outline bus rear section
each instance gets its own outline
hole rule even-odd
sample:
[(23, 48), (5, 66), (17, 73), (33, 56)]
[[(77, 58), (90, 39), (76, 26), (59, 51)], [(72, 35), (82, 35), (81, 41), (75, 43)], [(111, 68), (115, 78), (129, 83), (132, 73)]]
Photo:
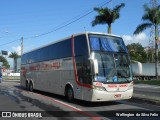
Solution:
[(78, 99), (86, 101), (90, 101), (94, 102), (99, 101), (109, 101), (127, 99), (131, 99), (133, 91), (132, 73), (131, 69), (129, 56), (125, 45), (121, 37), (99, 33), (87, 32), (85, 33), (81, 33), (64, 39), (24, 54), (22, 55), (21, 78), (21, 85), (26, 87), (27, 89), (31, 90), (35, 89), (66, 96), (69, 101), (73, 101), (74, 99)]

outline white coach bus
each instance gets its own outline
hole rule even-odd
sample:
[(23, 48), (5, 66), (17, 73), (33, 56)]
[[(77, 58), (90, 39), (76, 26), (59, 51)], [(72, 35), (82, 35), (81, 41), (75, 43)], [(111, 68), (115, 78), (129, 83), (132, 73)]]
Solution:
[(133, 82), (131, 66), (128, 52), (126, 47), (121, 37), (113, 35), (109, 35), (104, 33), (88, 32), (77, 34), (72, 36), (58, 41), (23, 54), (21, 64), (21, 85), (26, 87), (28, 90), (33, 91), (33, 89), (52, 93), (61, 95), (66, 96), (69, 101), (73, 101), (75, 99), (73, 98), (82, 100), (95, 102), (98, 101), (111, 101), (116, 100), (129, 99), (132, 97), (133, 89)]

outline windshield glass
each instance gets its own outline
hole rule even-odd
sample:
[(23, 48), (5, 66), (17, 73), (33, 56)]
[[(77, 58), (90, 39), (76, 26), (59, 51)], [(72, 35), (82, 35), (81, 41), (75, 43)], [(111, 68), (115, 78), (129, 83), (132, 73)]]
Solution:
[(95, 59), (99, 60), (98, 61), (98, 74), (95, 78), (96, 81), (103, 82), (129, 82), (127, 81), (132, 80), (130, 65), (128, 55), (123, 54), (119, 53), (113, 54), (115, 53), (104, 53), (96, 52), (94, 53), (95, 55)]
[(98, 74), (95, 78), (96, 81), (107, 82), (127, 82), (133, 79), (132, 78), (130, 63), (127, 49), (124, 43), (122, 38), (120, 37), (105, 35), (98, 35), (90, 34), (89, 37), (90, 43), (90, 47), (93, 54), (94, 52), (94, 59), (97, 59), (98, 63)]
[(122, 39), (123, 38), (110, 36), (100, 35), (90, 35), (90, 42), (91, 50), (95, 51), (99, 51), (112, 52), (123, 52), (128, 53), (127, 49)]
[(115, 62), (117, 71), (117, 75), (119, 82), (123, 81), (127, 80), (125, 81), (132, 79), (130, 78), (131, 76), (130, 72), (131, 74), (130, 70), (131, 72), (130, 65), (128, 55), (120, 54), (114, 54)]
[(95, 53), (95, 59), (99, 60), (98, 61), (98, 68), (99, 72), (98, 70), (98, 75), (96, 79), (98, 81), (106, 81), (106, 79), (111, 82), (112, 82), (112, 79), (114, 75), (115, 77), (116, 73), (114, 62), (113, 55), (109, 54), (97, 53)]

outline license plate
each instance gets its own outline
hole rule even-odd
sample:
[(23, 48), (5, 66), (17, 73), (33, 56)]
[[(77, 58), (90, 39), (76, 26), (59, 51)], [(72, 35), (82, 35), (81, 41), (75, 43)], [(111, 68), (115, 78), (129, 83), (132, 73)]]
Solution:
[(120, 98), (121, 96), (121, 94), (115, 94), (114, 97), (116, 98)]

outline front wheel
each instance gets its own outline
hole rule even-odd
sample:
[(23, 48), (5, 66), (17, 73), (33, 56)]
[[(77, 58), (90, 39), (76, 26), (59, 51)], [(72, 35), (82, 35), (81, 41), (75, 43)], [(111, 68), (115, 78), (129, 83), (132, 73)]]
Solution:
[(70, 87), (68, 87), (66, 95), (67, 96), (67, 100), (70, 102), (73, 102), (74, 100), (74, 93), (72, 88)]

